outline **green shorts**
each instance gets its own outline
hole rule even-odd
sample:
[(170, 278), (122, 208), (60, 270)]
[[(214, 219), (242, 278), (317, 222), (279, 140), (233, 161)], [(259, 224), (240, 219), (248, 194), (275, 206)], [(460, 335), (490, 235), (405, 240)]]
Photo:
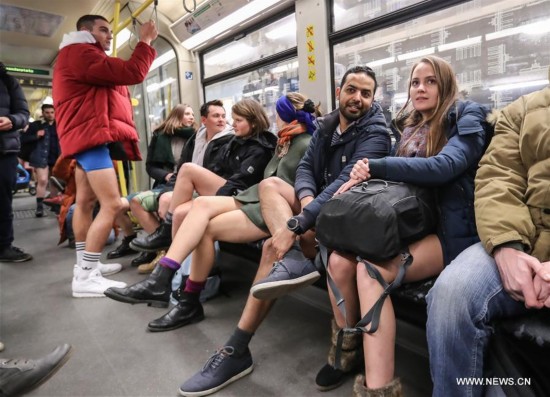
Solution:
[(139, 202), (143, 209), (148, 212), (157, 212), (159, 207), (159, 201), (158, 199), (162, 190), (148, 190), (150, 191), (139, 192), (135, 197)]

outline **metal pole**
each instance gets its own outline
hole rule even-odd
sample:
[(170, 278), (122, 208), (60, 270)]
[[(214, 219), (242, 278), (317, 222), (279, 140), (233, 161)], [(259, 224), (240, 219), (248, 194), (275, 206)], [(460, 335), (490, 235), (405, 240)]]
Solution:
[(115, 57), (117, 56), (117, 35), (118, 31), (116, 31), (116, 26), (118, 26), (120, 15), (120, 11), (121, 7), (120, 0), (115, 0), (115, 7), (113, 19), (113, 24), (115, 28), (113, 31), (112, 52), (112, 56)]
[[(114, 26), (113, 33), (115, 34), (119, 32), (127, 26), (132, 22), (132, 18), (134, 18), (140, 15), (150, 4), (154, 2), (154, 0), (145, 0), (143, 4), (136, 9), (131, 15), (132, 16), (128, 18), (119, 25), (118, 24), (118, 19), (115, 24), (114, 22)], [(116, 1), (119, 2), (119, 0)]]

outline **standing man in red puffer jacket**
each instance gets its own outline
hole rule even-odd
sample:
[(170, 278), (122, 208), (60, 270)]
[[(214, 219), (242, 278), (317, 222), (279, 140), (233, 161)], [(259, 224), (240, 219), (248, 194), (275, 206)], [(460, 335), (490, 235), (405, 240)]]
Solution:
[[(111, 274), (122, 268), (117, 264), (118, 269), (101, 269), (112, 265), (99, 263), (99, 258), (121, 204), (116, 175), (109, 150), (114, 145), (122, 146), (126, 160), (142, 160), (137, 144), (138, 137), (133, 120), (129, 91), (126, 86), (142, 83), (157, 53), (149, 44), (159, 35), (153, 21), (140, 25), (139, 41), (129, 61), (109, 57), (105, 52), (110, 49), (112, 35), (108, 20), (99, 15), (84, 15), (77, 21), (77, 31), (64, 35), (53, 74), (53, 90), (54, 104), (57, 113), (58, 133), (63, 157), (74, 157), (77, 162), (75, 174), (77, 194), (73, 225), (76, 242), (77, 263), (75, 267), (72, 288), (73, 297), (102, 297), (106, 288), (124, 286), (126, 284), (102, 278), (102, 272)], [(101, 208), (95, 219), (91, 217), (96, 200)]]

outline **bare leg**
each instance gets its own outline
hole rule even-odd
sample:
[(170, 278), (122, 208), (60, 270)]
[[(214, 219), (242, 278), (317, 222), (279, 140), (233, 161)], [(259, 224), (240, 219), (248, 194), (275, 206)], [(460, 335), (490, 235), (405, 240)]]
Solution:
[[(174, 238), (183, 222), (188, 214), (194, 206), (194, 200), (180, 204), (173, 213), (172, 224), (172, 237)], [(217, 198), (219, 196), (204, 196), (207, 197), (213, 197)]]
[[(255, 333), (269, 312), (276, 300), (259, 300), (253, 297), (250, 293), (238, 323), (238, 328), (250, 333)], [(276, 259), (276, 254), (271, 245), (271, 238), (264, 243), (262, 251), (262, 255), (258, 270), (255, 277), (254, 282), (265, 278), (269, 273), (272, 268), (273, 264)]]
[[(372, 334), (365, 333), (363, 337), (365, 360), (366, 381), (369, 388), (379, 388), (391, 382), (394, 376), (395, 328), (396, 328), (395, 315), (391, 301), (388, 297), (384, 303), (380, 318), (379, 330)], [(443, 258), (441, 244), (436, 235), (431, 235), (413, 244), (409, 247), (414, 259), (407, 271), (405, 279), (407, 282), (416, 281), (439, 274), (443, 269)], [(357, 287), (361, 308), (361, 315), (364, 316), (380, 296), (383, 290), (382, 286), (374, 279), (370, 277), (363, 263), (357, 263)], [(388, 263), (377, 267), (381, 274), (388, 283), (394, 280), (400, 263), (400, 258), (396, 258)]]
[(36, 177), (37, 181), (36, 190), (37, 191), (36, 196), (38, 198), (44, 198), (46, 193), (46, 189), (48, 185), (48, 179), (49, 171), (48, 167), (40, 168), (36, 167), (35, 170)]
[[(190, 277), (193, 281), (202, 281), (206, 280), (214, 264), (215, 258), (215, 252), (214, 245), (215, 241), (223, 241), (237, 243), (256, 241), (269, 235), (253, 224), (243, 211), (238, 209), (223, 213), (211, 219), (206, 229), (202, 238), (193, 253)], [(239, 208), (240, 204), (234, 200)]]
[(130, 208), (128, 201), (124, 196), (121, 200), (121, 210), (116, 218), (116, 223), (122, 230), (125, 236), (129, 236), (134, 234), (133, 224), (127, 213)]
[(130, 203), (130, 208), (132, 213), (136, 218), (144, 230), (149, 234), (153, 233), (160, 224), (157, 218), (154, 214), (147, 211), (143, 208), (139, 200), (135, 196)]
[(173, 195), (169, 208), (170, 212), (174, 213), (175, 209), (181, 204), (192, 200), (194, 191), (197, 191), (200, 195), (209, 196), (214, 196), (218, 189), (226, 183), (226, 180), (220, 177), (207, 169), (192, 163), (184, 163), (178, 173), (176, 184), (174, 188)]
[(357, 262), (354, 258), (341, 254), (337, 252), (333, 252), (329, 258), (328, 272), (344, 299), (346, 315), (346, 320), (336, 304), (336, 300), (329, 285), (328, 289), (329, 295), (332, 306), (335, 319), (339, 328), (351, 327), (359, 321), (359, 299), (357, 291), (357, 282), (356, 278)]
[(192, 252), (199, 243), (204, 234), (210, 220), (218, 215), (238, 208), (236, 202), (232, 197), (223, 197), (215, 196), (213, 197), (205, 196), (194, 199), (193, 206), (193, 210), (191, 210), (174, 237), (171, 245), (165, 256), (171, 259), (180, 262)]
[[(86, 173), (78, 166), (76, 173), (85, 174), (76, 181), (85, 179), (100, 203), (100, 209), (98, 214), (93, 220), (86, 237), (86, 250), (89, 252), (101, 252), (104, 246), (116, 217), (120, 211), (122, 205), (120, 199), (120, 195), (118, 189), (116, 174), (113, 168), (97, 170)], [(79, 187), (77, 184), (77, 198)], [(78, 204), (76, 209), (78, 210)]]
[(294, 187), (277, 177), (270, 177), (262, 181), (259, 186), (259, 191), (262, 214), (267, 225), (272, 234), (282, 228), (286, 229), (286, 223), (291, 216), (300, 212), (300, 203), (295, 194)]
[(97, 199), (89, 183), (85, 173), (78, 165), (75, 169), (76, 195), (76, 199), (73, 217), (73, 229), (76, 242), (85, 242), (87, 237), (88, 231), (93, 220), (93, 210)]

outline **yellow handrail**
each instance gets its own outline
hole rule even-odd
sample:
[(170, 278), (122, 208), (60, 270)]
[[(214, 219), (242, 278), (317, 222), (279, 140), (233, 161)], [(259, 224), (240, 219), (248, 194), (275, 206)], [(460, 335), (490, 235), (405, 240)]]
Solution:
[[(154, 0), (145, 0), (143, 4), (136, 9), (131, 15), (132, 16), (128, 18), (119, 25), (118, 24), (118, 17), (115, 24), (114, 22), (114, 26), (113, 33), (115, 34), (119, 32), (127, 26), (132, 22), (132, 18), (134, 18), (140, 15), (150, 4), (154, 2)], [(119, 4), (120, 0), (116, 0)], [(116, 10), (115, 8), (115, 12), (116, 14)], [(120, 10), (119, 8), (119, 12), (120, 14)], [(116, 3), (115, 6), (116, 8)], [(119, 6), (120, 8), (120, 3)]]

